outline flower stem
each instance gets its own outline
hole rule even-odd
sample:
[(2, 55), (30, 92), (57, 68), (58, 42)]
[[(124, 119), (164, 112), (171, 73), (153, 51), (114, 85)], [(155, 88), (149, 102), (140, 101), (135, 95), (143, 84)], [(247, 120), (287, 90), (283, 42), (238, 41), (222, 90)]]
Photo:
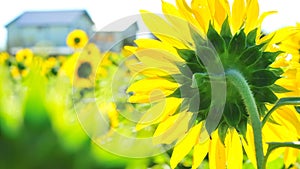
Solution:
[(257, 165), (257, 169), (263, 169), (264, 167), (264, 158), (262, 142), (262, 126), (260, 120), (258, 111), (255, 100), (253, 96), (252, 92), (246, 80), (241, 73), (235, 70), (227, 70), (226, 75), (227, 79), (236, 87), (242, 98), (246, 107), (246, 109), (249, 113), (252, 126), (253, 130), (255, 147)]

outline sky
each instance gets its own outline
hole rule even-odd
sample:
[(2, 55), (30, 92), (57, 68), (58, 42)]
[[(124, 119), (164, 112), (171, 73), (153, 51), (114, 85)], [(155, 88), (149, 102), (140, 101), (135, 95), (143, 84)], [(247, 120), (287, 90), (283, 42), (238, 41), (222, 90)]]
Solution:
[[(0, 49), (4, 48), (6, 40), (6, 33), (5, 25), (10, 22), (25, 11), (57, 10), (72, 9), (85, 9), (89, 14), (96, 25), (97, 29), (100, 29), (113, 22), (124, 17), (139, 14), (139, 10), (144, 9), (157, 13), (161, 13), (161, 0), (91, 0), (24, 0), (9, 0), (1, 3), (0, 10), (2, 13), (0, 19)], [(266, 18), (262, 26), (265, 31), (269, 32), (277, 29), (284, 26), (291, 25), (295, 25), (296, 22), (300, 22), (299, 0), (259, 0), (261, 12), (266, 11), (271, 11), (275, 10), (279, 12), (273, 15)], [(169, 2), (174, 2), (174, 0), (165, 0)]]

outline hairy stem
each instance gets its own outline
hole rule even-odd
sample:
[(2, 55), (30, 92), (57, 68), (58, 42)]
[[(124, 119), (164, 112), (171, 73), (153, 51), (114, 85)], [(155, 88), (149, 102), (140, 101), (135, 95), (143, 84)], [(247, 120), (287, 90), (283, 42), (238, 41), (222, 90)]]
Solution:
[(235, 70), (230, 70), (226, 72), (226, 76), (230, 83), (231, 83), (236, 87), (242, 98), (246, 107), (248, 113), (249, 113), (252, 126), (253, 130), (255, 147), (256, 154), (257, 168), (259, 169), (263, 169), (264, 167), (264, 158), (262, 142), (262, 126), (260, 120), (258, 111), (255, 100), (253, 96), (252, 92), (246, 80), (241, 73)]

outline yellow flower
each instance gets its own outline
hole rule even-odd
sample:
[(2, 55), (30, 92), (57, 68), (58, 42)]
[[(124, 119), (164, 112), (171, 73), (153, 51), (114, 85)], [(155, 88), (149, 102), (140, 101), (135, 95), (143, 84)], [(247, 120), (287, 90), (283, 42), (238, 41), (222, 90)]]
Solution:
[[(234, 84), (228, 80), (228, 74), (233, 70), (239, 72), (245, 79), (249, 85), (258, 108), (261, 119), (268, 110), (267, 105), (274, 104), (277, 100), (275, 81), (281, 78), (280, 74), (281, 68), (270, 67), (280, 53), (270, 47), (276, 39), (273, 33), (262, 38), (261, 25), (264, 17), (275, 12), (267, 12), (259, 16), (259, 5), (257, 0), (234, 0), (231, 6), (227, 0), (192, 0), (190, 6), (183, 0), (176, 0), (176, 6), (162, 0), (162, 7), (164, 18), (146, 11), (141, 11), (142, 18), (149, 29), (159, 40), (149, 39), (140, 39), (135, 41), (136, 47), (129, 46), (125, 48), (137, 57), (138, 61), (128, 66), (137, 78), (127, 89), (129, 97), (128, 101), (132, 103), (151, 103), (152, 107), (148, 109), (137, 124), (136, 129), (140, 130), (151, 125), (156, 127), (153, 140), (155, 144), (175, 144), (170, 161), (171, 168), (175, 168), (187, 154), (193, 152), (193, 163), (192, 168), (197, 168), (208, 153), (210, 168), (242, 168), (243, 160), (243, 147), (252, 163), (256, 164), (256, 154), (254, 147), (253, 131), (249, 123), (249, 115), (241, 96)], [(218, 58), (222, 64), (226, 80), (226, 101), (222, 116), (215, 120), (218, 128), (208, 129), (206, 124), (209, 110), (216, 101), (212, 99), (211, 86), (212, 76), (218, 79), (221, 72), (215, 73), (208, 72), (207, 62), (216, 63), (211, 67), (219, 67), (218, 62), (214, 57)], [(280, 137), (274, 128), (281, 131), (295, 128), (289, 120), (284, 120), (279, 127), (268, 121), (263, 131), (264, 150), (266, 154), (267, 141), (296, 141), (298, 137), (294, 134), (289, 137)], [(290, 158), (286, 158), (286, 165), (295, 162)], [(295, 114), (295, 111), (287, 111), (288, 115)], [(214, 111), (216, 116), (220, 112)], [(287, 114), (283, 119), (288, 119)], [(214, 130), (210, 134), (208, 130)]]
[(1, 52), (0, 55), (0, 65), (5, 63), (9, 58), (10, 57), (8, 53), (6, 52)]
[(100, 51), (96, 45), (92, 43), (89, 43), (83, 50), (77, 60), (74, 73), (75, 75), (73, 81), (73, 86), (79, 88), (87, 88), (94, 87), (96, 78), (97, 67), (101, 58), (101, 54)]
[(58, 72), (58, 66), (57, 68), (58, 64), (57, 66), (58, 63), (56, 58), (54, 57), (51, 57), (47, 58), (47, 59), (43, 61), (41, 70), (41, 74), (44, 75), (49, 75), (49, 73), (53, 75), (56, 75)]
[(78, 29), (76, 29), (74, 30), (68, 34), (67, 38), (66, 39), (66, 44), (70, 47), (75, 49), (82, 48), (87, 44), (88, 40), (88, 36), (85, 31)]
[(31, 62), (32, 64), (33, 56), (34, 56), (32, 51), (31, 50), (31, 49), (26, 48), (24, 49), (19, 50), (16, 54), (16, 61), (19, 63), (21, 63), (25, 65), (26, 66), (30, 66)]

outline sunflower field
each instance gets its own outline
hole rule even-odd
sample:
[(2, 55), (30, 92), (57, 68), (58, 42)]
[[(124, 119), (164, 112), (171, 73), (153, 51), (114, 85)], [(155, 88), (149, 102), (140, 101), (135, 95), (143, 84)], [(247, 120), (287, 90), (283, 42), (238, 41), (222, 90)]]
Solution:
[(63, 168), (78, 169), (183, 169), (187, 168), (198, 169), (300, 169), (300, 23), (284, 27), (268, 34), (261, 29), (264, 18), (276, 12), (260, 12), (258, 0), (234, 0), (230, 3), (226, 0), (194, 0), (187, 2), (183, 0), (176, 0), (172, 3), (161, 0), (162, 14), (156, 14), (141, 9), (140, 16), (154, 38), (139, 38), (134, 41), (135, 45), (125, 45), (121, 52), (101, 51), (98, 45), (90, 41), (84, 30), (76, 29), (71, 31), (66, 39), (66, 43), (73, 51), (71, 55), (45, 56), (36, 54), (29, 48), (20, 49), (14, 56), (2, 50), (0, 57), (0, 168), (7, 169)]

